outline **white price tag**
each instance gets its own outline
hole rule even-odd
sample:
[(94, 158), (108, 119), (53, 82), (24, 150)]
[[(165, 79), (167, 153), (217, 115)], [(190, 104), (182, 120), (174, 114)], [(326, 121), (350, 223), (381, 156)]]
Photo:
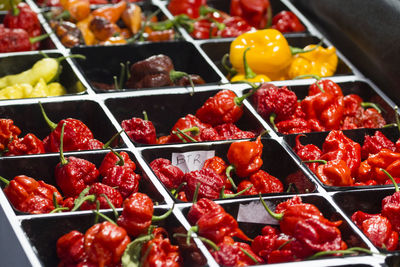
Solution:
[[(241, 204), (239, 205), (239, 209), (237, 217), (237, 221), (239, 222), (256, 223), (274, 225), (279, 225), (279, 221), (271, 217), (267, 211), (265, 209), (261, 202), (251, 202), (248, 204)], [(275, 210), (275, 207), (271, 202), (265, 201), (267, 205), (271, 210)]]
[(213, 151), (193, 151), (182, 153), (172, 153), (172, 160), (171, 158), (172, 165), (176, 166), (182, 170), (185, 173), (193, 171), (202, 169), (203, 165), (206, 160), (215, 156), (215, 151), (211, 150)]

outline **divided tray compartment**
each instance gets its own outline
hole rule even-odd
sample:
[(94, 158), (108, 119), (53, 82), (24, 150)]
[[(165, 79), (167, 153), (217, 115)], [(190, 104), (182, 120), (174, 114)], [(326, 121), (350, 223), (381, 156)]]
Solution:
[[(362, 146), (364, 142), (364, 137), (367, 135), (373, 136), (376, 131), (380, 131), (390, 140), (395, 144), (400, 135), (399, 131), (397, 127), (391, 127), (389, 128), (376, 128), (370, 129), (366, 128), (351, 130), (344, 130), (343, 132), (345, 136), (358, 143)], [(312, 144), (318, 146), (322, 151), (322, 146), (329, 132), (314, 132), (312, 133), (305, 133), (303, 137), (300, 137), (300, 141), (302, 145)], [(328, 191), (341, 191), (362, 189), (387, 187), (391, 185), (362, 186), (330, 186), (326, 185), (319, 181), (316, 175), (314, 175), (316, 180)], [(292, 134), (283, 136), (284, 141), (286, 142), (289, 147), (293, 149), (295, 145), (295, 140), (298, 134)]]
[[(285, 192), (288, 188), (291, 181), (285, 180), (288, 175), (296, 172), (300, 172), (298, 179), (293, 183), (304, 186), (296, 186), (300, 193), (307, 193), (316, 191), (316, 186), (313, 180), (309, 178), (306, 174), (302, 172), (300, 168), (295, 161), (283, 147), (275, 140), (267, 138), (262, 138), (263, 150), (262, 156), (263, 164), (260, 169), (279, 179), (282, 183), (284, 188), (282, 193), (271, 193), (268, 195), (276, 195), (289, 194)], [(184, 145), (174, 145), (152, 148), (139, 148), (141, 155), (147, 164), (158, 158), (165, 158), (172, 161), (172, 153), (181, 153), (197, 151), (215, 151), (215, 156), (221, 157), (228, 165), (229, 162), (226, 156), (231, 143), (231, 141), (226, 142)], [(231, 174), (236, 185), (239, 185), (241, 180), (233, 174)], [(242, 198), (255, 197), (241, 195), (235, 198)], [(175, 199), (178, 203), (183, 201)], [(171, 193), (170, 194), (172, 198), (174, 198)]]
[[(85, 61), (80, 60), (76, 63), (90, 85), (93, 87), (96, 92), (109, 92), (138, 90), (134, 88), (126, 88), (124, 85), (122, 90), (106, 90), (98, 88), (93, 82), (97, 82), (109, 84), (114, 84), (113, 76), (119, 77), (121, 68), (120, 63), (130, 62), (130, 66), (137, 62), (159, 54), (163, 54), (171, 58), (176, 71), (182, 71), (187, 73), (200, 75), (206, 83), (210, 83), (215, 84), (221, 81), (221, 78), (210, 64), (206, 60), (192, 43), (183, 41), (171, 41), (159, 43), (148, 43), (127, 45), (113, 46), (77, 47), (71, 49), (72, 54), (81, 54), (87, 57)], [(172, 87), (162, 87), (167, 90)], [(144, 88), (139, 90), (149, 89), (150, 88)]]
[[(17, 74), (32, 68), (35, 63), (40, 60), (44, 58), (41, 54), (34, 52), (29, 52), (27, 53), (21, 52), (17, 53), (11, 54), (0, 54), (0, 77), (13, 74)], [(68, 95), (83, 94), (86, 90), (69, 63), (68, 60), (63, 60), (59, 63), (62, 68), (61, 73), (56, 81), (65, 87)], [(53, 50), (43, 52), (48, 56), (54, 58), (62, 57), (62, 54)]]
[[(304, 203), (309, 203), (315, 205), (328, 220), (333, 221), (342, 220), (342, 224), (338, 227), (342, 236), (342, 240), (345, 241), (348, 247), (363, 247), (368, 249), (368, 247), (357, 233), (354, 232), (353, 226), (346, 222), (346, 221), (329, 203), (324, 197), (312, 194), (310, 195), (299, 195)], [(234, 217), (238, 222), (239, 228), (249, 237), (253, 239), (258, 235), (261, 235), (262, 228), (267, 225), (275, 226), (279, 226), (277, 222), (276, 224), (264, 223), (245, 222), (238, 219), (239, 209), (243, 209), (241, 212), (245, 213), (255, 209), (255, 212), (262, 212), (253, 205), (259, 204), (260, 210), (264, 210), (259, 199), (245, 199), (243, 200), (221, 201), (215, 201), (223, 207), (225, 211)], [(278, 196), (268, 197), (263, 197), (263, 198), (267, 205), (274, 211), (276, 205), (293, 197), (283, 196)], [(328, 256), (328, 257), (319, 259), (327, 262), (322, 262), (317, 266), (329, 266), (344, 265), (345, 263), (340, 264), (341, 257)], [(186, 218), (191, 206), (186, 206), (181, 208), (183, 213)], [(288, 266), (298, 263), (288, 263)]]
[[(160, 93), (138, 96), (115, 98), (110, 98), (105, 100), (106, 105), (120, 124), (124, 120), (128, 120), (134, 117), (144, 118), (142, 113), (144, 110), (148, 113), (149, 120), (153, 122), (158, 137), (162, 136), (169, 135), (172, 128), (179, 118), (184, 117), (188, 114), (195, 114), (197, 110), (201, 107), (208, 98), (213, 96), (219, 92), (219, 90), (203, 91), (196, 92), (192, 97), (188, 92), (166, 91), (161, 90)], [(260, 122), (244, 104), (243, 106), (243, 115), (235, 124), (240, 130), (254, 132), (256, 135), (261, 133), (265, 130)], [(145, 146), (145, 144), (134, 142), (135, 146)]]
[[(118, 131), (113, 125), (103, 110), (97, 102), (90, 100), (71, 100), (59, 102), (54, 101), (50, 102), (42, 102), (43, 107), (50, 120), (56, 123), (63, 119), (72, 118), (80, 120), (92, 131), (94, 138), (104, 143), (111, 139)], [(20, 136), (23, 136), (28, 133), (32, 133), (42, 140), (52, 132), (42, 115), (40, 107), (38, 103), (34, 103), (32, 104), (21, 104), (17, 105), (0, 106), (0, 118), (12, 119), (14, 121), (14, 125), (18, 126), (22, 131)], [(118, 142), (115, 143), (122, 147), (126, 147), (121, 138), (117, 138)]]
[[(25, 216), (20, 219), (21, 226), (36, 256), (43, 266), (56, 266), (59, 262), (56, 251), (56, 244), (58, 239), (63, 235), (68, 233), (73, 230), (77, 230), (83, 233), (85, 233), (93, 224), (95, 216), (91, 213), (87, 214), (62, 215), (52, 216)], [(177, 245), (176, 241), (172, 236), (173, 230), (180, 228), (180, 232), (186, 232), (181, 230), (183, 227), (181, 223), (173, 213), (166, 220), (158, 222), (157, 225), (166, 229), (172, 244)], [(168, 209), (164, 207), (154, 207), (154, 215), (160, 215), (165, 213)], [(186, 258), (185, 266), (199, 266)], [(104, 212), (102, 213), (114, 220), (114, 216), (112, 212)], [(206, 263), (206, 260), (201, 252), (197, 250), (197, 255), (203, 258), (202, 261)], [(101, 217), (99, 221), (100, 222), (104, 221)], [(130, 241), (134, 241), (132, 237)]]
[[(55, 186), (64, 198), (66, 197), (57, 185), (54, 175), (56, 166), (60, 161), (59, 154), (50, 154), (52, 155), (40, 156), (27, 156), (3, 158), (0, 162), (1, 176), (11, 181), (16, 175), (25, 175), (36, 180), (42, 180), (46, 183)], [(147, 178), (138, 162), (137, 158), (129, 151), (126, 151), (131, 159), (136, 165), (135, 173), (141, 175), (141, 179), (139, 183), (139, 188), (138, 192), (145, 193), (152, 199), (154, 203), (162, 204), (166, 202), (159, 191), (151, 181)], [(64, 155), (66, 158), (71, 156), (84, 159), (94, 164), (99, 168), (102, 161), (109, 151), (97, 150), (99, 151), (91, 151), (75, 153), (65, 152)], [(18, 210), (13, 207), (16, 214), (28, 214)], [(100, 183), (102, 179), (100, 175), (99, 179)], [(2, 188), (4, 188), (4, 184), (2, 183)], [(123, 151), (118, 149), (117, 152)]]
[[(201, 48), (212, 61), (224, 75), (227, 75), (227, 72), (220, 62), (225, 54), (229, 54), (231, 42), (224, 40), (212, 40), (202, 43), (200, 46)], [(310, 44), (317, 44), (321, 41), (318, 37), (308, 35), (302, 36), (286, 36), (287, 41), (290, 46), (302, 48)], [(353, 75), (353, 72), (349, 66), (339, 57), (337, 69), (334, 75), (335, 76)]]
[[(337, 83), (341, 88), (344, 96), (352, 94), (357, 94), (362, 98), (364, 102), (372, 102), (376, 104), (380, 107), (382, 111), (382, 115), (388, 125), (389, 124), (395, 122), (395, 111), (386, 100), (376, 93), (374, 89), (367, 83), (363, 81), (352, 81), (350, 82), (339, 82)], [(311, 83), (306, 85), (292, 85), (288, 86), (288, 89), (293, 91), (296, 95), (299, 100), (303, 100), (308, 94), (308, 90)], [(268, 118), (263, 117), (264, 121), (270, 125), (272, 129), (274, 129)], [(254, 102), (252, 97), (247, 98), (255, 110)], [(278, 135), (284, 135), (281, 133), (277, 132)], [(248, 92), (250, 90), (245, 90), (244, 93)]]

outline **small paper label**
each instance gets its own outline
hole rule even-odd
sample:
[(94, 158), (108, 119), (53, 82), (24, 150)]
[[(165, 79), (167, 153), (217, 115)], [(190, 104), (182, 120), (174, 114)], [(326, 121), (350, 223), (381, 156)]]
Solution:
[(193, 151), (182, 153), (172, 153), (172, 160), (171, 158), (172, 165), (176, 166), (182, 170), (185, 173), (193, 171), (202, 169), (203, 165), (206, 160), (215, 156), (215, 151), (211, 150), (212, 151)]
[[(261, 202), (251, 202), (248, 204), (241, 204), (239, 205), (239, 209), (237, 217), (237, 221), (239, 222), (256, 223), (274, 225), (279, 225), (279, 221), (271, 217), (267, 211), (265, 209)], [(275, 210), (275, 206), (271, 202), (265, 201), (267, 205), (271, 210)]]

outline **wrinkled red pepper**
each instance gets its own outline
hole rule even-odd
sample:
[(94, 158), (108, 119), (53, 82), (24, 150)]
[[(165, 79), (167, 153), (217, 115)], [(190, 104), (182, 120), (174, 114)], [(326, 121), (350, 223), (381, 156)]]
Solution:
[(383, 133), (379, 131), (375, 131), (374, 135), (373, 136), (365, 135), (364, 138), (364, 142), (362, 147), (361, 148), (361, 155), (362, 159), (367, 159), (370, 153), (371, 154), (375, 154), (382, 150), (384, 148), (394, 151), (395, 151), (396, 148), (394, 143), (387, 138)]
[(260, 170), (250, 176), (250, 183), (243, 181), (238, 185), (238, 187), (237, 191), (241, 191), (247, 188), (251, 185), (253, 185), (253, 187), (249, 190), (243, 193), (246, 195), (263, 194), (268, 193), (279, 193), (283, 192), (283, 185), (281, 181), (277, 178), (273, 176), (262, 170)]
[(284, 10), (276, 14), (272, 19), (272, 24), (271, 28), (276, 29), (283, 33), (297, 32), (301, 32), (305, 31), (305, 28), (298, 18), (293, 12), (285, 10)]
[(146, 144), (156, 144), (156, 130), (152, 122), (148, 120), (147, 115), (145, 112), (144, 119), (140, 118), (134, 117), (128, 120), (124, 120), (120, 123), (122, 127), (128, 135), (134, 142)]
[(351, 186), (354, 184), (354, 180), (351, 175), (351, 171), (345, 161), (339, 159), (335, 159), (326, 162), (326, 164), (322, 164), (318, 166), (315, 173), (320, 181), (325, 184), (331, 186)]
[[(109, 209), (111, 208), (107, 200), (108, 199), (115, 208), (119, 208), (122, 207), (123, 198), (122, 198), (121, 194), (117, 190), (112, 187), (102, 183), (97, 182), (91, 185), (89, 191), (87, 195), (93, 195), (97, 201), (99, 201), (100, 205), (100, 209)], [(81, 205), (80, 209), (83, 210), (92, 210), (96, 209), (96, 203), (91, 201), (86, 201)], [(106, 197), (102, 196), (105, 195)]]
[[(101, 164), (99, 168), (98, 168), (100, 175), (104, 176), (107, 170), (115, 166), (119, 163), (120, 159), (116, 154), (110, 151), (106, 155), (103, 159)], [(128, 167), (134, 171), (136, 170), (136, 164), (131, 160), (129, 154), (126, 152), (122, 151), (118, 153), (122, 158), (124, 162), (124, 167)]]
[[(295, 146), (293, 149), (294, 151), (299, 157), (302, 161), (317, 160), (321, 157), (322, 153), (322, 152), (317, 146), (312, 144), (302, 145), (299, 138), (305, 135), (297, 135), (295, 141)], [(308, 167), (309, 167), (311, 171), (315, 172), (319, 164), (317, 163), (306, 163)]]
[(232, 0), (230, 7), (230, 14), (234, 16), (238, 16), (243, 18), (247, 23), (256, 28), (261, 29), (266, 28), (270, 19), (268, 10), (271, 8), (269, 0)]
[(192, 205), (187, 215), (187, 218), (189, 222), (193, 225), (195, 225), (200, 218), (201, 217), (205, 214), (216, 211), (217, 212), (224, 212), (224, 210), (220, 205), (209, 199), (205, 198), (202, 198)]
[[(191, 114), (189, 114), (184, 117), (180, 118), (174, 125), (171, 130), (171, 134), (170, 135), (171, 137), (169, 141), (172, 142), (182, 142), (182, 140), (178, 137), (179, 135), (186, 141), (190, 142), (193, 141), (178, 133), (177, 129), (184, 131), (186, 134), (195, 139), (199, 141), (201, 141), (199, 137), (200, 137), (200, 133), (206, 129), (208, 129), (212, 127), (208, 124), (204, 123), (201, 121), (195, 116)], [(216, 131), (215, 134), (217, 135)]]
[(181, 169), (171, 164), (171, 161), (167, 159), (163, 158), (157, 158), (150, 163), (150, 166), (153, 171), (160, 180), (169, 190), (172, 189), (176, 188), (183, 182), (183, 178), (184, 174)]
[(253, 132), (240, 130), (235, 124), (231, 123), (225, 123), (216, 126), (213, 128), (217, 131), (220, 140), (238, 139), (253, 138), (256, 136)]
[(167, 6), (170, 12), (175, 16), (181, 14), (185, 14), (189, 16), (190, 18), (194, 19), (198, 17), (199, 17), (200, 13), (199, 12), (201, 6), (206, 5), (207, 0), (171, 0)]
[(213, 170), (208, 168), (200, 170), (185, 173), (183, 177), (183, 181), (187, 183), (184, 187), (184, 189), (186, 196), (189, 201), (192, 201), (197, 187), (198, 187), (198, 199), (203, 198), (215, 199), (219, 198), (222, 188), (225, 183), (224, 179)]
[(77, 265), (87, 260), (87, 256), (84, 249), (84, 236), (80, 231), (74, 230), (60, 237), (57, 241), (57, 246), (56, 244), (57, 251), (57, 255), (60, 260), (59, 266), (64, 266)]
[(16, 139), (21, 132), (21, 130), (15, 125), (14, 124), (13, 120), (9, 119), (0, 119), (0, 151), (2, 151), (7, 148), (8, 144), (13, 140)]
[(37, 138), (34, 134), (30, 133), (29, 133), (22, 138), (17, 138), (10, 142), (8, 146), (8, 150), (6, 154), (6, 156), (28, 155), (33, 154), (38, 154), (45, 153), (44, 146), (41, 140)]
[(232, 185), (226, 176), (226, 169), (228, 166), (226, 162), (221, 158), (217, 156), (211, 157), (213, 158), (208, 159), (204, 162), (203, 169), (208, 168), (212, 169), (213, 170), (225, 180), (225, 185), (224, 183), (225, 189), (231, 189)]

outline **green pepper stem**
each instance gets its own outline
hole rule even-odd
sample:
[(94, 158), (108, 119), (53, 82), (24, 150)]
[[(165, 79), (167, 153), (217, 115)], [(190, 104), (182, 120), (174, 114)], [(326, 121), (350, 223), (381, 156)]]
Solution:
[(180, 131), (184, 133), (189, 132), (191, 132), (195, 134), (193, 135), (197, 135), (201, 132), (200, 131), (199, 127), (195, 126), (189, 128), (187, 128), (180, 130)]
[[(96, 212), (94, 220), (94, 224), (97, 224), (99, 220), (99, 214), (97, 213)], [(99, 211), (100, 207), (100, 203), (98, 199), (96, 199), (96, 209), (94, 210)]]
[(260, 87), (261, 86), (255, 86), (257, 87), (252, 86), (252, 88), (249, 92), (245, 94), (240, 97), (236, 97), (235, 96), (234, 101), (237, 106), (241, 106), (244, 100), (254, 94)]
[(68, 210), (68, 208), (66, 207), (58, 207), (49, 212), (51, 214), (60, 212)]
[(63, 123), (61, 130), (60, 139), (60, 149), (59, 147), (60, 155), (60, 162), (62, 166), (64, 166), (68, 164), (68, 162), (64, 156), (63, 149), (63, 142), (64, 132), (65, 124), (67, 123)]
[[(224, 194), (224, 193), (222, 190), (221, 195), (221, 198), (227, 199), (229, 198), (233, 198), (241, 195), (253, 187), (253, 185), (251, 185), (246, 188), (234, 194)], [(224, 186), (223, 189), (221, 189), (224, 190)]]
[(1, 176), (0, 177), (0, 181), (1, 181), (7, 185), (5, 186), (9, 185), (10, 181)]
[(364, 248), (358, 247), (354, 247), (344, 250), (338, 250), (326, 251), (322, 251), (318, 252), (311, 256), (306, 259), (309, 260), (310, 260), (318, 258), (323, 256), (335, 254), (353, 254), (359, 252), (363, 252), (369, 254), (374, 254), (369, 250)]
[(316, 46), (310, 49), (304, 50), (303, 48), (291, 47), (290, 45), (290, 50), (292, 55), (294, 55), (302, 53), (307, 53), (315, 50), (321, 46), (323, 42), (323, 40), (321, 40)]
[(286, 193), (289, 193), (293, 187), (293, 190), (294, 188), (296, 194), (299, 194), (299, 191), (296, 185), (294, 184), (296, 183), (289, 183), (288, 187), (286, 191)]
[(118, 88), (121, 89), (122, 89), (124, 83), (126, 71), (126, 67), (124, 63), (120, 63), (121, 69), (120, 68), (120, 73), (118, 83)]
[(93, 214), (94, 213), (101, 217), (107, 221), (115, 225), (117, 225), (117, 223), (107, 216), (103, 214), (96, 210), (93, 210)]
[(398, 185), (390, 173), (385, 170), (386, 169), (380, 168), (381, 171), (385, 173), (392, 182), (395, 188), (395, 191), (398, 192), (399, 192), (399, 188)]
[(294, 79), (310, 78), (313, 78), (317, 80), (317, 81), (321, 80), (321, 77), (317, 75), (313, 74), (307, 74), (303, 75), (300, 75), (293, 78)]
[[(206, 237), (197, 236), (197, 238), (198, 238), (203, 242), (210, 246), (213, 250), (217, 251), (221, 250), (220, 249), (214, 242), (209, 239), (205, 238)], [(174, 238), (179, 237), (186, 237), (187, 239), (188, 235), (189, 234), (187, 234), (176, 233), (174, 234), (173, 235)]]
[(180, 135), (177, 131), (173, 131), (172, 134), (175, 134), (183, 143), (187, 143), (187, 140)]
[(81, 54), (71, 54), (73, 55), (64, 56), (56, 58), (56, 59), (59, 63), (64, 60), (68, 58), (73, 58), (86, 59), (86, 56), (85, 56)]
[(233, 165), (230, 165), (226, 168), (225, 173), (227, 177), (227, 178), (231, 184), (234, 190), (236, 191), (237, 189), (237, 187), (232, 178), (230, 174), (231, 171), (236, 169), (235, 168)]
[(247, 256), (255, 263), (257, 264), (260, 262), (255, 258), (253, 258), (255, 257), (248, 252), (248, 251), (243, 248), (240, 248), (241, 251)]
[(264, 201), (261, 196), (261, 194), (259, 194), (259, 197), (261, 202), (265, 209), (269, 214), (271, 217), (277, 220), (282, 220), (284, 215), (283, 213), (276, 213), (271, 211), (269, 207), (268, 207)]
[(100, 196), (104, 197), (106, 200), (108, 204), (113, 211), (115, 219), (116, 220), (117, 220), (119, 216), (118, 217), (118, 213), (115, 207), (110, 200), (107, 195), (103, 194), (100, 194)]
[(70, 14), (71, 15), (69, 11), (67, 10), (64, 11), (55, 17), (54, 16), (54, 20), (66, 19), (70, 18)]
[(174, 83), (184, 77), (187, 77), (192, 88), (192, 91), (190, 95), (193, 95), (195, 90), (195, 87), (192, 79), (190, 75), (185, 72), (178, 71), (174, 70), (171, 70), (169, 74), (169, 76), (172, 82)]
[(78, 201), (75, 204), (72, 210), (71, 210), (72, 212), (78, 210), (82, 204), (86, 201), (94, 202), (96, 200), (96, 196), (94, 195), (88, 195), (82, 198)]
[(171, 215), (169, 214), (172, 214), (175, 204), (175, 202), (172, 207), (166, 212), (163, 214), (159, 216), (157, 216), (153, 215), (152, 218), (152, 222), (158, 222), (164, 220), (169, 216)]
[(142, 113), (145, 121), (146, 121), (150, 120), (148, 119), (148, 115), (146, 111), (144, 110)]
[(48, 117), (41, 102), (39, 101), (38, 103), (40, 107), (42, 115), (48, 125), (51, 129), (53, 132), (57, 126), (57, 124), (51, 121)]
[(122, 156), (117, 152), (110, 147), (109, 148), (113, 154), (117, 156), (119, 160), (116, 164), (116, 165), (120, 166), (124, 166), (125, 162)]
[(371, 108), (375, 109), (378, 113), (381, 113), (382, 112), (378, 105), (374, 103), (370, 102), (362, 102), (361, 105), (363, 108)]
[(186, 241), (187, 245), (190, 245), (190, 240), (192, 233), (194, 233), (198, 232), (198, 226), (196, 225), (197, 226), (192, 226), (187, 233), (187, 237)]
[(59, 206), (57, 200), (57, 193), (55, 192), (53, 192), (52, 201), (53, 199), (53, 205), (55, 208), (55, 209), (59, 208)]
[(278, 129), (275, 123), (276, 115), (277, 117), (276, 113), (271, 113), (269, 119), (269, 120), (273, 127), (275, 131), (278, 131)]
[(51, 34), (48, 33), (44, 34), (37, 36), (29, 38), (30, 43), (32, 44), (43, 40), (49, 37), (49, 35)]
[(195, 191), (193, 197), (192, 202), (194, 205), (197, 201), (199, 190), (201, 184), (199, 181), (196, 185)]
[(221, 60), (221, 64), (223, 68), (227, 71), (229, 76), (232, 77), (236, 75), (238, 73), (234, 68), (230, 67), (229, 68), (228, 61), (229, 55), (228, 53), (224, 55)]
[(19, 8), (17, 6), (14, 1), (15, 0), (10, 0), (10, 4), (12, 12), (13, 17), (14, 16), (18, 16), (20, 12)]
[(173, 194), (171, 189), (171, 192), (176, 199), (178, 193), (180, 192), (183, 187), (187, 185), (187, 182), (182, 182), (176, 189), (172, 189), (175, 190)]
[(327, 164), (327, 161), (325, 160), (307, 160), (305, 161), (301, 161), (304, 163), (316, 163)]
[(248, 51), (252, 48), (250, 47), (248, 47), (244, 50), (243, 55), (243, 61), (245, 76), (246, 79), (250, 79), (256, 77), (256, 73), (254, 73), (248, 64), (246, 56)]
[(102, 147), (104, 149), (108, 148), (109, 146), (110, 148), (111, 143), (119, 136), (120, 136), (121, 133), (125, 131), (123, 130), (120, 131), (112, 136), (112, 138), (105, 143)]
[[(179, 137), (178, 133), (176, 132), (178, 132), (183, 135), (191, 141), (193, 142), (197, 142), (197, 140), (196, 140), (192, 137), (187, 134), (178, 128), (177, 127), (177, 131), (175, 131), (171, 132)], [(183, 137), (179, 139), (182, 139), (180, 140), (184, 139), (186, 141)]]
[(398, 124), (396, 123), (390, 123), (392, 124), (387, 124), (382, 127), (384, 128), (397, 127)]
[(113, 79), (114, 87), (116, 90), (120, 90), (121, 88), (119, 86), (118, 80), (117, 76), (113, 76)]

